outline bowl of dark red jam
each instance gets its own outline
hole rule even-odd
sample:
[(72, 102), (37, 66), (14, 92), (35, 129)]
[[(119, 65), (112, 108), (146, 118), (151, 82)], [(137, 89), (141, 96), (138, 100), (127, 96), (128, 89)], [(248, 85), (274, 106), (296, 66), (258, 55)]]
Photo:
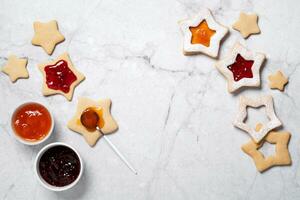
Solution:
[(55, 142), (48, 145), (41, 149), (36, 158), (35, 163), (35, 171), (38, 179), (41, 184), (46, 188), (53, 191), (64, 191), (69, 189), (76, 185), (80, 179), (82, 175), (83, 171), (83, 165), (82, 160), (78, 152), (74, 148), (67, 144), (60, 142)]

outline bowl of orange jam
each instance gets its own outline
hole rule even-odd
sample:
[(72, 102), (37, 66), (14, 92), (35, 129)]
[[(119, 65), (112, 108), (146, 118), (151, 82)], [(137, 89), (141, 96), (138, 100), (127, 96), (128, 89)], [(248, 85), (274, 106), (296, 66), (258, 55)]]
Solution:
[(54, 126), (54, 121), (52, 116), (48, 109), (44, 106), (38, 103), (33, 102), (29, 102), (23, 104), (16, 108), (13, 114), (11, 119), (11, 123), (12, 129), (17, 140), (24, 144), (30, 145), (34, 145), (39, 144), (43, 142), (49, 138), (53, 130)]

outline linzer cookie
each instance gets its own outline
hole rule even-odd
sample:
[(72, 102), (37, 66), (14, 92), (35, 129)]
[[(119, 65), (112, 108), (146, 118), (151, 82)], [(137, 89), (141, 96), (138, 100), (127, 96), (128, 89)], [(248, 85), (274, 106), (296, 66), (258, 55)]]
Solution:
[(237, 42), (234, 46), (230, 53), (224, 58), (216, 63), (216, 66), (220, 73), (227, 79), (228, 91), (230, 92), (234, 92), (242, 87), (260, 87), (260, 69), (263, 63), (265, 58), (265, 54), (253, 52), (247, 49), (239, 43)]
[(212, 57), (217, 57), (219, 50), (220, 42), (227, 33), (228, 32), (228, 28), (216, 22), (211, 13), (209, 9), (203, 7), (197, 15), (190, 19), (183, 20), (179, 22), (180, 27), (183, 33), (183, 51), (185, 55), (189, 55), (194, 54), (203, 53)]
[(76, 69), (73, 65), (68, 54), (69, 53), (64, 53), (55, 60), (50, 62), (44, 63), (39, 65), (39, 68), (43, 76), (43, 82), (42, 93), (46, 96), (56, 94), (61, 94), (63, 95), (70, 101), (72, 98), (75, 87), (82, 81), (84, 80), (85, 76), (78, 71)]
[(68, 123), (68, 128), (82, 135), (86, 141), (90, 146), (94, 146), (97, 141), (101, 136), (100, 132), (96, 130), (90, 130), (83, 126), (81, 122), (81, 117), (84, 112), (88, 109), (92, 109), (98, 114), (99, 122), (98, 126), (101, 130), (103, 134), (108, 134), (113, 132), (117, 130), (118, 126), (116, 122), (111, 115), (110, 110), (111, 104), (111, 100), (109, 99), (105, 99), (97, 101), (92, 100), (88, 98), (81, 97), (78, 101), (77, 109), (74, 116), (72, 118)]
[[(254, 99), (243, 96), (240, 97), (239, 102), (239, 108), (237, 116), (233, 123), (234, 126), (248, 133), (256, 143), (259, 143), (268, 133), (270, 131), (282, 125), (281, 121), (278, 119), (275, 113), (273, 104), (273, 100), (272, 96), (268, 95), (264, 96), (262, 96), (258, 98)], [(262, 106), (265, 106), (266, 114), (270, 121), (269, 121), (265, 124), (259, 124), (255, 127), (252, 127), (245, 123), (245, 119), (247, 118), (247, 107), (250, 107), (257, 108)]]
[[(258, 171), (262, 172), (274, 166), (290, 165), (291, 163), (291, 159), (288, 148), (288, 144), (291, 136), (289, 132), (284, 131), (280, 132), (275, 132), (273, 131), (269, 133), (268, 134), (263, 141), (259, 144), (256, 143), (252, 140), (242, 146), (242, 150), (252, 158), (255, 164)], [(267, 142), (271, 144), (275, 144), (275, 155), (274, 155), (266, 157), (258, 150), (264, 145), (264, 142)]]

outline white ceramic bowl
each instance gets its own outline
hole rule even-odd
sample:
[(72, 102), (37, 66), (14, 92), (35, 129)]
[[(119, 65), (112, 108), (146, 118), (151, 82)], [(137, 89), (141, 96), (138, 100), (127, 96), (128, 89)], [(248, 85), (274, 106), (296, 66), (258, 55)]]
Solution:
[[(80, 179), (82, 175), (84, 168), (82, 160), (78, 152), (71, 146), (65, 143), (59, 142), (55, 142), (47, 145), (40, 150), (36, 157), (34, 165), (34, 170), (37, 178), (42, 185), (46, 188), (52, 191), (64, 191), (69, 189), (76, 185)], [(39, 162), (42, 156), (46, 151), (55, 146), (65, 146), (71, 149), (75, 152), (79, 159), (80, 163), (80, 171), (78, 176), (77, 179), (70, 184), (65, 186), (59, 187), (51, 185), (44, 180), (39, 171)]]
[(12, 127), (13, 134), (12, 135), (20, 142), (27, 145), (36, 145), (40, 144), (48, 139), (51, 135), (53, 131), (54, 127), (54, 119), (50, 111), (47, 107), (40, 103), (34, 102), (28, 102), (24, 103), (18, 106), (14, 111), (11, 116), (11, 120), (13, 116), (18, 109), (24, 105), (30, 103), (36, 103), (41, 105), (47, 109), (50, 115), (51, 121), (51, 126), (49, 131), (47, 135), (43, 138), (41, 140), (33, 141), (26, 140), (21, 137), (16, 133), (15, 132), (14, 128)]

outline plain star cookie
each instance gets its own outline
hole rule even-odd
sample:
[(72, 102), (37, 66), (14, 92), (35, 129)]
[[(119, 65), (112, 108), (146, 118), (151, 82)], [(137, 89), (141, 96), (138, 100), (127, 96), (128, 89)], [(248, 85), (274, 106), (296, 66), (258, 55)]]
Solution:
[(111, 115), (110, 111), (111, 105), (111, 100), (109, 99), (105, 99), (97, 101), (92, 100), (88, 98), (80, 97), (82, 98), (79, 98), (76, 112), (72, 119), (69, 121), (67, 125), (69, 129), (76, 132), (81, 134), (90, 146), (94, 146), (97, 141), (101, 136), (100, 132), (96, 130), (90, 131), (83, 126), (80, 119), (83, 112), (84, 111), (88, 108), (94, 108), (99, 111), (97, 113), (102, 116), (100, 116), (101, 123), (100, 127), (103, 134), (108, 134), (114, 132), (118, 129), (118, 126), (116, 122)]
[(261, 53), (253, 52), (247, 49), (239, 43), (237, 42), (234, 46), (229, 54), (224, 58), (216, 63), (216, 66), (219, 71), (227, 80), (227, 87), (229, 92), (234, 92), (242, 87), (260, 87), (260, 69), (265, 59), (265, 55)]
[(281, 91), (283, 91), (285, 86), (288, 82), (288, 78), (285, 77), (283, 73), (279, 70), (274, 74), (272, 74), (268, 76), (269, 82), (269, 87), (272, 89), (277, 89)]
[[(274, 166), (290, 165), (291, 164), (291, 160), (288, 148), (288, 145), (291, 135), (289, 132), (281, 131), (283, 132), (277, 132), (271, 131), (266, 137), (260, 144), (257, 144), (251, 140), (247, 143), (242, 146), (242, 150), (252, 158), (255, 164), (258, 171), (262, 172)], [(271, 144), (275, 144), (275, 155), (269, 156), (270, 157), (266, 157), (258, 150), (263, 146), (264, 142), (267, 142)]]
[(76, 69), (73, 65), (68, 54), (69, 53), (64, 53), (55, 60), (50, 62), (44, 63), (39, 65), (39, 68), (43, 76), (43, 81), (42, 92), (44, 96), (52, 95), (57, 94), (61, 94), (65, 96), (69, 101), (71, 100), (74, 92), (75, 87), (82, 81), (84, 80), (85, 76), (78, 71)]
[(232, 27), (236, 30), (238, 30), (242, 35), (245, 38), (249, 37), (252, 34), (256, 34), (260, 33), (260, 30), (257, 23), (258, 21), (258, 16), (255, 14), (248, 14), (241, 12), (238, 20), (234, 23)]
[(8, 75), (11, 81), (14, 82), (18, 79), (21, 78), (28, 78), (29, 76), (28, 72), (26, 68), (27, 63), (27, 59), (23, 58), (18, 58), (14, 55), (10, 55), (8, 58), (8, 60), (4, 67), (2, 68), (2, 72), (3, 72)]
[(185, 55), (190, 55), (194, 54), (203, 53), (212, 57), (217, 57), (218, 55), (220, 43), (223, 38), (228, 32), (228, 28), (222, 25), (215, 21), (209, 9), (203, 8), (196, 16), (190, 19), (180, 21), (179, 24), (181, 29), (183, 33), (183, 37), (184, 42), (183, 47), (183, 51)]
[(34, 45), (41, 46), (47, 53), (47, 54), (51, 55), (56, 45), (61, 42), (65, 39), (63, 35), (59, 32), (58, 28), (57, 21), (53, 20), (51, 21), (46, 23), (38, 22), (34, 22), (33, 26), (34, 28), (35, 34), (32, 40), (32, 44)]
[[(256, 143), (258, 143), (272, 130), (282, 125), (281, 121), (278, 119), (275, 113), (274, 109), (273, 100), (272, 96), (268, 95), (264, 96), (262, 96), (256, 99), (249, 98), (244, 96), (241, 96), (239, 100), (239, 108), (237, 116), (233, 123), (234, 126), (248, 133)], [(250, 107), (257, 108), (262, 106), (265, 106), (266, 114), (270, 121), (266, 124), (260, 124), (257, 126), (253, 128), (246, 124), (245, 121), (247, 117), (247, 107)]]

